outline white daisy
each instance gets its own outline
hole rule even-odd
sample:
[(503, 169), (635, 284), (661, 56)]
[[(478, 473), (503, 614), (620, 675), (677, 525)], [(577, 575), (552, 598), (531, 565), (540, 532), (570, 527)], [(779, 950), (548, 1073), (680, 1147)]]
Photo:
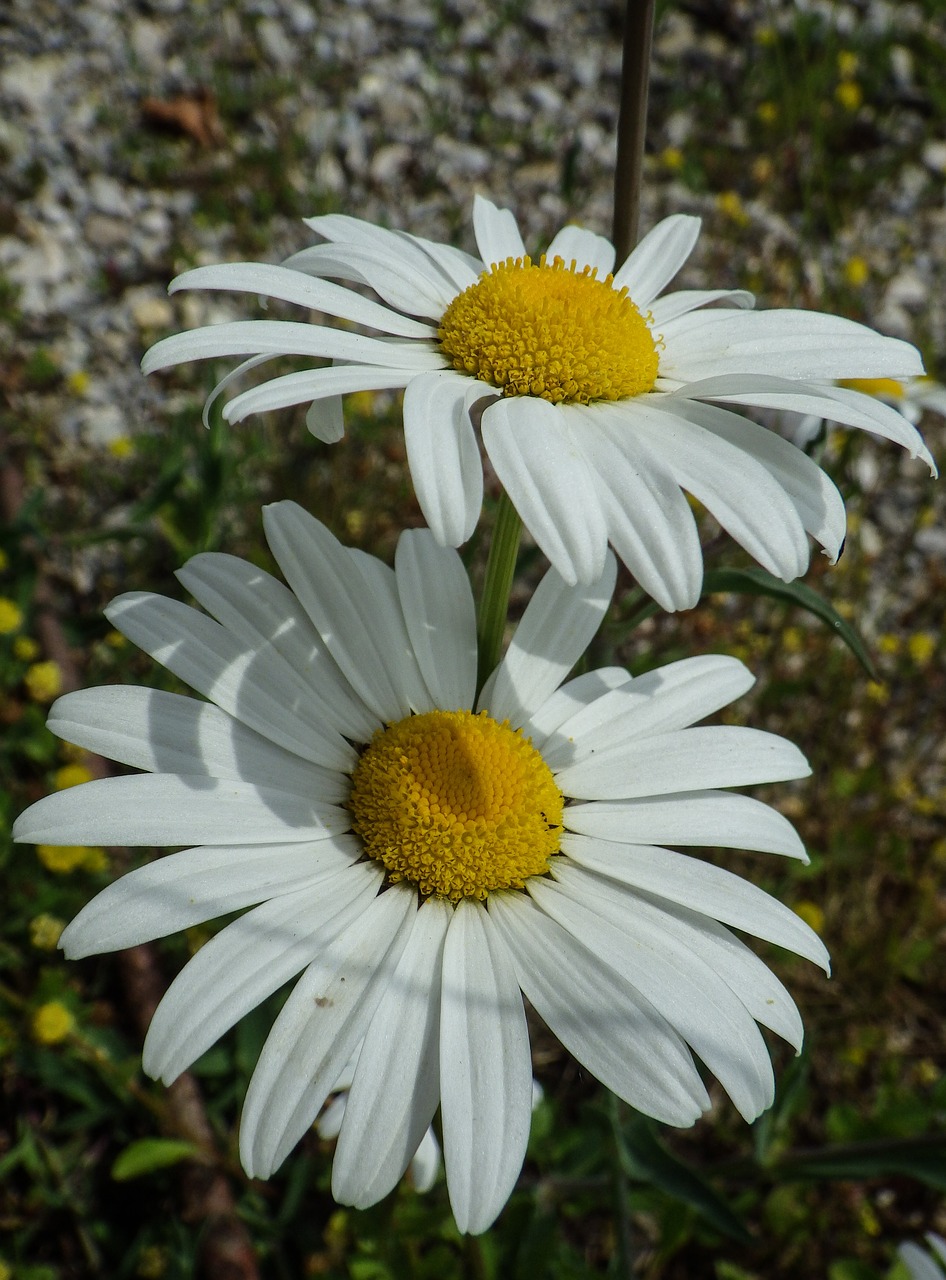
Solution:
[(107, 611), (112, 624), (210, 701), (115, 685), (69, 694), (54, 704), (48, 724), (61, 738), (149, 773), (91, 782), (41, 799), (16, 821), (15, 839), (52, 844), (192, 846), (130, 873), (97, 896), (64, 931), (62, 944), (70, 958), (131, 946), (236, 910), (245, 911), (191, 958), (161, 1002), (145, 1042), (148, 1073), (171, 1082), (260, 1000), (297, 977), (262, 1051), (246, 1097), (241, 1126), (241, 1156), (251, 1176), (271, 1175), (311, 1125), (360, 1044), (333, 1167), (333, 1194), (346, 1204), (371, 1205), (397, 1184), (439, 1105), (450, 1199), (461, 1231), (485, 1230), (509, 1197), (524, 1157), (531, 1112), (531, 1054), (521, 992), (585, 1068), (634, 1107), (669, 1124), (690, 1125), (710, 1103), (691, 1048), (750, 1120), (773, 1100), (773, 1072), (759, 1022), (799, 1047), (802, 1021), (783, 985), (727, 925), (827, 965), (824, 945), (794, 913), (737, 875), (659, 845), (720, 845), (805, 857), (794, 829), (774, 809), (726, 788), (805, 776), (809, 767), (793, 744), (747, 727), (690, 727), (747, 690), (753, 677), (732, 657), (698, 656), (635, 678), (610, 667), (562, 683), (600, 624), (614, 586), (614, 559), (590, 587), (569, 586), (551, 569), (532, 597), (505, 655), (477, 698), (474, 600), (459, 556), (423, 530), (401, 534), (394, 572), (372, 557), (342, 547), (317, 520), (285, 501), (265, 510), (267, 539), (291, 589), (246, 561), (216, 553), (196, 556), (178, 576), (211, 617), (182, 603), (142, 592), (121, 596)]
[(946, 1239), (932, 1232), (925, 1237), (931, 1249), (927, 1252), (911, 1241), (900, 1245), (897, 1252), (900, 1259), (906, 1266), (912, 1280), (946, 1280)]
[[(608, 541), (645, 589), (666, 609), (691, 607), (701, 594), (702, 557), (696, 524), (682, 490), (689, 490), (767, 570), (788, 581), (801, 575), (809, 562), (808, 533), (835, 559), (844, 538), (844, 505), (833, 483), (811, 460), (735, 410), (750, 406), (813, 413), (893, 439), (933, 466), (921, 438), (900, 413), (859, 392), (820, 385), (840, 378), (909, 377), (923, 372), (917, 349), (846, 319), (796, 309), (748, 314), (753, 295), (739, 290), (689, 290), (659, 295), (685, 262), (698, 237), (699, 219), (677, 214), (658, 224), (615, 272), (614, 248), (601, 237), (573, 225), (559, 231), (538, 263), (529, 260), (512, 214), (478, 197), (472, 218), (481, 260), (447, 246), (336, 214), (307, 221), (324, 241), (277, 266), (249, 263), (201, 267), (176, 278), (170, 289), (210, 288), (264, 294), (378, 331), (380, 338), (312, 323), (250, 321), (201, 328), (160, 341), (143, 359), (146, 372), (198, 358), (244, 355), (251, 357), (219, 384), (215, 396), (238, 374), (284, 354), (326, 358), (332, 365), (281, 376), (239, 394), (223, 408), (233, 423), (252, 413), (309, 402), (308, 428), (324, 442), (343, 435), (341, 395), (358, 390), (403, 387), (406, 450), (420, 507), (439, 542), (456, 547), (472, 534), (482, 505), (482, 464), (469, 409), (486, 398), (481, 424), (482, 445), (526, 527), (566, 582), (591, 583), (602, 573)], [(322, 278), (332, 276), (373, 289), (381, 303)]]
[[(946, 387), (929, 377), (900, 380), (894, 378), (848, 379), (841, 384), (843, 388), (872, 396), (895, 409), (911, 424), (916, 425), (926, 411), (946, 415)], [(773, 427), (799, 448), (804, 448), (819, 436), (825, 424), (824, 418), (817, 414), (782, 413), (774, 416)]]

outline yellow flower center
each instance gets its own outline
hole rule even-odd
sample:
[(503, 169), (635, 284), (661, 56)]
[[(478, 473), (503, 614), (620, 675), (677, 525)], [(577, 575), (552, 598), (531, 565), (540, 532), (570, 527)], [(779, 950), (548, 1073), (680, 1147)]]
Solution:
[(441, 348), (455, 368), (502, 390), (503, 395), (532, 395), (557, 403), (623, 399), (652, 390), (658, 373), (658, 350), (644, 317), (624, 289), (614, 289), (611, 274), (604, 281), (596, 279), (596, 268), (569, 266), (559, 256), (549, 265), (544, 255), (536, 266), (529, 257), (506, 260), (492, 266), (450, 303), (437, 330)]
[(354, 831), (362, 837), (367, 854), (384, 864), (392, 881), (409, 880), (425, 895), (436, 895), (456, 902), (465, 897), (484, 899), (493, 889), (522, 888), (528, 877), (544, 873), (559, 847), (564, 801), (542, 756), (521, 733), (483, 713), (435, 711), (406, 718), (376, 732), (354, 770), (349, 804)]
[(901, 399), (905, 393), (905, 386), (901, 381), (887, 377), (865, 379), (843, 379), (839, 381), (839, 386), (877, 397), (887, 397), (893, 399)]

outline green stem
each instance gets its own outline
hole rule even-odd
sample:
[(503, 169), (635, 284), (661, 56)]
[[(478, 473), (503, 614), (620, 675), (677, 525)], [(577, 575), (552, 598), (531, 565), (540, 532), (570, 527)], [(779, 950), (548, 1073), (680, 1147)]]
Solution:
[(489, 675), (498, 663), (501, 651), (522, 526), (521, 520), (504, 490), (501, 498), (490, 550), (479, 608), (477, 629), (478, 655), (477, 697)]
[(637, 242), (643, 157), (646, 128), (649, 75), (654, 19), (654, 0), (627, 0), (622, 61), (621, 93), (617, 131), (617, 153), (614, 190), (614, 215), (612, 237), (619, 266)]
[(622, 1131), (622, 1103), (610, 1090), (608, 1096), (608, 1106), (609, 1120), (612, 1131), (612, 1186), (616, 1224), (617, 1246), (617, 1274), (624, 1280), (632, 1280), (634, 1272), (634, 1252), (629, 1201), (630, 1186), (621, 1157), (621, 1145), (624, 1141)]

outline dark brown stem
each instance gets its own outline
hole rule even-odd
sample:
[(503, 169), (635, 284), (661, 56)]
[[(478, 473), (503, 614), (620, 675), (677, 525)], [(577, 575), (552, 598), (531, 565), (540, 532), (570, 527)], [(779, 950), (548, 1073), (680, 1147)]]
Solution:
[(646, 127), (649, 75), (654, 19), (654, 0), (627, 0), (624, 33), (620, 103), (617, 131), (617, 153), (614, 188), (614, 213), (612, 239), (617, 252), (617, 265), (621, 264), (637, 242), (640, 210), (641, 183)]

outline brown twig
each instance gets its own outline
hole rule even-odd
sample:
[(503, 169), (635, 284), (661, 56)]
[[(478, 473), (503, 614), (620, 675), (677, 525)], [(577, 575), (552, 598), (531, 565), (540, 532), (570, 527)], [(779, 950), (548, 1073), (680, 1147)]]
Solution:
[[(181, 1189), (183, 1219), (201, 1225), (200, 1272), (208, 1280), (260, 1280), (251, 1238), (238, 1216), (231, 1187), (221, 1168), (221, 1160), (196, 1079), (186, 1072), (169, 1088), (167, 1095), (167, 1127), (173, 1134), (191, 1141), (203, 1154), (204, 1160), (184, 1165)], [(39, 548), (24, 547), (35, 554), (37, 576), (33, 601), (34, 627), (45, 652), (60, 667), (63, 692), (81, 687), (80, 665), (60, 623), (53, 590), (43, 570)], [(152, 949), (146, 944), (118, 953), (117, 958), (128, 1007), (142, 1040), (166, 986)], [(9, 459), (0, 466), (0, 513), (7, 522), (14, 523), (23, 506), (25, 493), (21, 471)], [(101, 779), (113, 773), (109, 761), (91, 754), (86, 761), (89, 771)]]

